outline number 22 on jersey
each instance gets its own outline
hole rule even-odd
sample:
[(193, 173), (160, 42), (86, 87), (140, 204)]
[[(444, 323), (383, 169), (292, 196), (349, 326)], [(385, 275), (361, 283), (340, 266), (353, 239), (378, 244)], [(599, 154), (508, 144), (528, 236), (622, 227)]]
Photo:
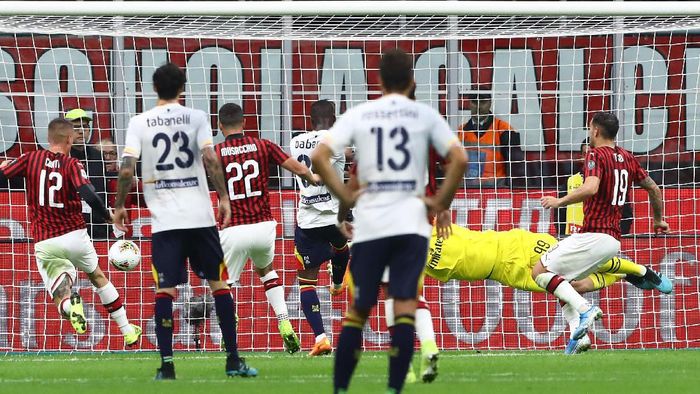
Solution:
[[(245, 161), (241, 164), (237, 162), (233, 162), (228, 164), (225, 169), (227, 174), (233, 173), (235, 174), (228, 179), (228, 189), (230, 200), (238, 200), (250, 197), (260, 196), (263, 191), (253, 189), (252, 181), (258, 177), (259, 173), (259, 165), (257, 161), (252, 159)], [(236, 193), (234, 185), (243, 178), (244, 188), (241, 193)]]

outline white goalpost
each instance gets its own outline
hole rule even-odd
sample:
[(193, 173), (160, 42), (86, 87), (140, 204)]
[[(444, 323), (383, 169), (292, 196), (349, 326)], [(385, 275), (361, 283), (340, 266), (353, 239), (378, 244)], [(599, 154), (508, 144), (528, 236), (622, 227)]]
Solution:
[[(663, 191), (666, 217), (673, 233), (664, 237), (652, 237), (651, 211), (644, 192), (632, 190), (621, 254), (643, 265), (649, 265), (675, 281), (673, 295), (644, 292), (623, 281), (592, 295), (607, 314), (595, 329), (594, 347), (607, 349), (700, 347), (700, 263), (698, 259), (698, 152), (700, 148), (700, 2), (482, 2), (478, 1), (200, 2), (9, 2), (0, 9), (0, 143), (2, 160), (47, 147), (47, 122), (71, 109), (82, 108), (92, 117), (88, 146), (102, 152), (103, 177), (91, 177), (109, 204), (114, 201), (118, 163), (111, 150), (121, 151), (129, 118), (156, 104), (151, 79), (154, 69), (169, 60), (186, 70), (188, 80), (182, 103), (209, 113), (215, 130), (218, 108), (226, 102), (240, 103), (246, 115), (245, 130), (277, 143), (287, 150), (294, 132), (310, 129), (310, 105), (319, 98), (334, 101), (340, 115), (348, 108), (379, 96), (378, 65), (383, 51), (397, 46), (414, 56), (416, 99), (438, 108), (457, 133), (471, 119), (475, 95), (489, 99), (493, 116), (507, 123), (516, 139), (506, 150), (499, 140), (471, 140), (459, 132), (471, 162), (452, 207), (454, 221), (473, 230), (505, 230), (516, 228), (565, 236), (566, 213), (541, 209), (539, 197), (565, 192), (568, 177), (580, 171), (580, 151), (592, 113), (602, 110), (614, 111), (622, 122), (617, 143), (634, 153)], [(78, 337), (60, 317), (45, 290), (35, 266), (24, 182), (0, 184), (0, 352), (123, 350), (123, 339), (89, 289), (87, 277), (78, 282), (92, 328)], [(559, 349), (565, 344), (564, 321), (554, 298), (506, 288), (492, 281), (438, 283), (428, 278), (424, 292), (433, 315), (438, 345), (443, 349)], [(91, 227), (102, 267), (122, 294), (129, 317), (144, 328), (143, 350), (154, 350), (153, 285), (150, 267), (150, 219), (139, 190), (130, 195), (132, 229), (128, 236), (140, 245), (144, 258), (138, 270), (124, 273), (107, 266), (106, 254), (115, 237)], [(294, 179), (286, 172), (274, 172), (270, 200), (278, 226), (276, 267), (284, 283), (290, 316), (305, 349), (315, 342), (300, 306), (293, 241), (297, 200)], [(239, 318), (238, 341), (242, 350), (275, 351), (283, 349), (275, 318), (251, 265), (234, 291)], [(219, 350), (220, 334), (214, 320), (194, 320), (190, 309), (206, 298), (206, 287), (194, 275), (175, 300), (175, 348), (179, 350)], [(337, 333), (348, 299), (329, 297), (329, 275), (321, 275), (318, 289), (326, 330)], [(365, 348), (380, 349), (389, 342), (381, 306), (365, 327)]]

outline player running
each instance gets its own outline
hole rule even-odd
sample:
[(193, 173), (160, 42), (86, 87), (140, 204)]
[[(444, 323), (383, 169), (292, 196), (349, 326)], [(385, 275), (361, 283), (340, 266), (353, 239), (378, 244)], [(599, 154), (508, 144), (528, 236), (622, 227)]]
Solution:
[(107, 223), (112, 223), (112, 217), (95, 191), (80, 161), (68, 156), (75, 137), (72, 123), (64, 119), (53, 119), (48, 126), (49, 150), (39, 150), (24, 154), (14, 161), (4, 162), (0, 168), (0, 182), (12, 177), (25, 177), (27, 187), (27, 198), (37, 266), (47, 291), (51, 296), (62, 317), (69, 321), (78, 334), (86, 333), (87, 324), (81, 296), (71, 289), (77, 278), (76, 268), (86, 273), (103, 305), (124, 336), (124, 342), (127, 348), (137, 344), (142, 332), (140, 327), (129, 323), (120, 295), (114, 286), (105, 276), (98, 264), (98, 257), (87, 231), (82, 212), (81, 198), (89, 204), (95, 214), (101, 215)]
[[(535, 233), (519, 229), (507, 231), (472, 231), (453, 224), (450, 238), (438, 237), (437, 230), (433, 231), (425, 270), (426, 274), (442, 282), (446, 282), (452, 279), (470, 281), (490, 279), (509, 287), (532, 292), (546, 292), (532, 279), (532, 269), (540, 259), (543, 253), (557, 245), (557, 241), (552, 235)], [(582, 279), (572, 282), (573, 288), (579, 293), (591, 292), (607, 287), (624, 278), (639, 288), (646, 289), (654, 288), (666, 294), (672, 292), (672, 283), (668, 278), (655, 272), (649, 267), (645, 267), (626, 259), (615, 257), (597, 267), (597, 271)], [(564, 316), (573, 332), (577, 328), (579, 321), (579, 314), (567, 305), (562, 307)], [(591, 344), (589, 336), (584, 335), (572, 353), (577, 353), (587, 350)]]
[(583, 201), (584, 205), (584, 222), (580, 233), (573, 234), (546, 252), (532, 270), (532, 277), (538, 285), (573, 307), (580, 316), (580, 325), (573, 331), (567, 346), (567, 352), (576, 347), (578, 340), (584, 336), (595, 321), (602, 317), (602, 310), (596, 306), (592, 306), (580, 295), (575, 291), (568, 281), (585, 278), (618, 253), (620, 249), (620, 230), (621, 208), (625, 203), (631, 182), (635, 182), (647, 191), (654, 216), (653, 228), (656, 233), (668, 233), (670, 227), (663, 219), (663, 204), (661, 191), (632, 154), (616, 145), (615, 140), (619, 127), (618, 119), (612, 112), (597, 112), (590, 122), (588, 132), (592, 148), (588, 151), (584, 171), (585, 184), (562, 198), (547, 196), (542, 198), (542, 206), (546, 208), (556, 208)]
[[(341, 294), (344, 288), (343, 280), (350, 255), (347, 239), (339, 230), (336, 217), (339, 210), (339, 201), (322, 185), (312, 185), (302, 177), (297, 177), (300, 194), (295, 232), (295, 254), (301, 267), (297, 272), (300, 288), (300, 300), (304, 314), (315, 335), (315, 343), (308, 356), (317, 356), (327, 354), (333, 350), (324, 328), (316, 287), (320, 265), (330, 260), (332, 276), (331, 295)], [(311, 167), (311, 152), (315, 149), (324, 133), (333, 126), (336, 120), (334, 104), (327, 100), (320, 100), (313, 103), (311, 107), (311, 120), (313, 131), (301, 133), (293, 138), (290, 143), (292, 157)], [(345, 154), (341, 151), (330, 158), (331, 165), (337, 176), (342, 179), (345, 163)]]
[(289, 320), (284, 290), (278, 275), (272, 266), (275, 250), (276, 227), (277, 223), (273, 218), (270, 208), (268, 187), (269, 179), (269, 166), (272, 164), (280, 166), (304, 178), (307, 183), (316, 184), (317, 179), (306, 166), (291, 158), (277, 145), (268, 140), (260, 139), (243, 134), (244, 118), (242, 109), (238, 104), (228, 103), (219, 108), (219, 126), (226, 137), (225, 141), (215, 145), (215, 151), (224, 169), (228, 187), (228, 197), (233, 214), (230, 227), (225, 227), (220, 233), (221, 242), (224, 252), (229, 285), (237, 283), (249, 257), (253, 262), (255, 270), (264, 286), (267, 298), (277, 317), (279, 330), (282, 337), (286, 351), (292, 354), (300, 350), (300, 344)]
[(175, 379), (172, 344), (173, 326), (173, 300), (176, 295), (176, 286), (188, 282), (186, 260), (199, 277), (207, 280), (212, 291), (216, 310), (227, 353), (225, 372), (228, 376), (257, 376), (257, 369), (248, 367), (237, 351), (234, 303), (228, 286), (221, 276), (224, 267), (223, 256), (209, 193), (205, 168), (219, 197), (218, 214), (224, 225), (229, 224), (231, 212), (223, 172), (213, 146), (209, 117), (202, 111), (180, 106), (178, 99), (184, 90), (185, 74), (176, 64), (166, 63), (153, 73), (153, 85), (159, 99), (155, 107), (131, 119), (127, 131), (122, 163), (119, 176), (114, 219), (116, 227), (124, 232), (128, 215), (124, 207), (126, 196), (131, 188), (136, 162), (140, 156), (144, 183), (144, 196), (152, 218), (152, 268), (156, 286), (155, 305), (155, 329), (162, 362), (156, 374), (155, 380)]
[[(356, 199), (354, 240), (351, 253), (354, 259), (350, 267), (352, 300), (344, 321), (336, 354), (334, 373), (334, 392), (346, 392), (361, 351), (363, 327), (372, 308), (377, 302), (379, 284), (385, 265), (390, 267), (389, 293), (394, 299), (395, 325), (391, 343), (388, 386), (391, 392), (400, 392), (413, 354), (415, 312), (419, 277), (423, 270), (431, 228), (427, 218), (427, 207), (436, 212), (448, 209), (466, 166), (466, 157), (456, 137), (440, 114), (429, 106), (413, 101), (406, 97), (414, 85), (412, 58), (402, 51), (397, 49), (385, 52), (380, 63), (380, 81), (383, 94), (381, 98), (351, 108), (339, 119), (312, 154), (312, 164), (329, 189), (341, 201), (341, 207), (354, 205)], [(358, 195), (346, 188), (332, 167), (330, 159), (352, 145), (357, 147), (357, 176), (362, 192)], [(441, 156), (449, 158), (443, 186), (433, 198), (423, 197), (428, 147), (433, 145)]]

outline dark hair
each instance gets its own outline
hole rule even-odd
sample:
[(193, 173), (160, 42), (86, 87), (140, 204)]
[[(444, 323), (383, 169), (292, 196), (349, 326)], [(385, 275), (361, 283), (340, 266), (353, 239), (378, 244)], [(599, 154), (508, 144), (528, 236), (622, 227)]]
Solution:
[(605, 111), (601, 111), (596, 113), (595, 113), (591, 121), (593, 123), (601, 128), (603, 133), (601, 134), (607, 139), (614, 139), (618, 133), (619, 127), (619, 122), (615, 114), (611, 112)]
[(383, 55), (380, 64), (380, 76), (385, 90), (390, 92), (407, 90), (413, 82), (413, 59), (401, 49), (396, 48), (386, 51)]
[(153, 83), (156, 91), (160, 99), (169, 100), (177, 98), (179, 94), (184, 88), (186, 80), (186, 76), (183, 70), (178, 66), (173, 63), (166, 63), (155, 70), (153, 77)]
[(415, 83), (409, 92), (407, 96), (410, 99), (415, 101), (416, 100), (416, 96), (415, 94), (417, 86), (416, 87)]
[(311, 110), (310, 115), (312, 126), (315, 128), (321, 123), (325, 121), (332, 124), (335, 119), (335, 107), (334, 103), (326, 99), (315, 101), (311, 106)]
[(48, 125), (48, 139), (50, 143), (60, 143), (65, 142), (66, 138), (70, 135), (74, 133), (74, 128), (73, 123), (63, 118), (54, 118)]
[(232, 103), (227, 103), (220, 108), (218, 113), (219, 121), (223, 127), (236, 127), (242, 124), (244, 120), (243, 110), (238, 104)]

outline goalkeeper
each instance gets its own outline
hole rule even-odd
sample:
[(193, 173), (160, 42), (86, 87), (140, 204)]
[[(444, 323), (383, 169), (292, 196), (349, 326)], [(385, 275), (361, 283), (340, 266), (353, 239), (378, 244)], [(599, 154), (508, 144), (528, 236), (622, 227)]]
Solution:
[[(435, 227), (430, 241), (425, 273), (443, 283), (451, 279), (470, 281), (490, 279), (513, 288), (535, 292), (546, 292), (532, 278), (531, 271), (542, 255), (558, 243), (552, 235), (535, 233), (519, 229), (507, 231), (474, 231), (452, 224), (450, 228), (452, 234), (448, 237), (438, 237)], [(672, 291), (672, 283), (668, 278), (646, 267), (622, 258), (615, 257), (598, 267), (598, 271), (580, 280), (573, 281), (572, 286), (580, 293), (595, 291), (611, 285), (623, 278), (641, 289), (656, 289), (666, 294)], [(579, 320), (578, 313), (566, 303), (562, 308), (563, 314), (572, 330), (577, 327)], [(587, 335), (580, 341), (574, 352), (578, 353), (590, 349), (590, 339)]]

